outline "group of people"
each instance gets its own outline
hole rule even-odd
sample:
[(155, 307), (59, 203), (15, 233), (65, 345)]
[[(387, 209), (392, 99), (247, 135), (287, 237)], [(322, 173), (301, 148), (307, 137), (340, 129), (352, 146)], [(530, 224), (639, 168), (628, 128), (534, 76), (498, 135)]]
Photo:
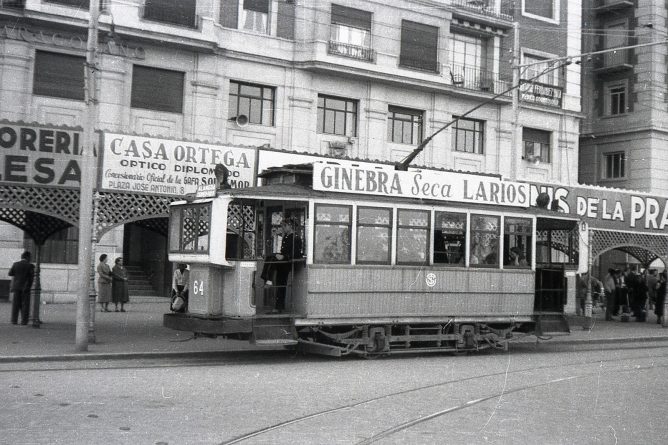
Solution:
[(631, 313), (637, 321), (642, 322), (646, 321), (646, 307), (653, 308), (657, 318), (657, 323), (661, 323), (667, 281), (665, 269), (660, 275), (654, 269), (640, 273), (635, 269), (628, 268), (624, 271), (610, 268), (603, 281), (602, 285), (604, 289), (606, 300), (606, 320), (612, 320), (612, 317), (620, 314), (620, 310), (624, 313)]
[(123, 257), (116, 258), (113, 268), (108, 265), (108, 257), (105, 253), (99, 256), (99, 263), (97, 267), (98, 279), (98, 301), (102, 312), (112, 312), (109, 308), (109, 303), (114, 303), (115, 307), (115, 312), (119, 312), (119, 303), (121, 312), (126, 312), (124, 305), (129, 302), (128, 281), (128, 273), (123, 264)]

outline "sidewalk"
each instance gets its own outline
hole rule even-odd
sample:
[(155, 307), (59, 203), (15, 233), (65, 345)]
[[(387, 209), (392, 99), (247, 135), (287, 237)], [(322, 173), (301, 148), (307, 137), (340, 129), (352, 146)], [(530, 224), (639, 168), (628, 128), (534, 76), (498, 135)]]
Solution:
[[(245, 341), (216, 338), (193, 338), (192, 333), (172, 330), (162, 327), (162, 316), (168, 309), (168, 301), (157, 298), (144, 298), (136, 297), (133, 303), (126, 306), (127, 312), (101, 312), (96, 305), (96, 343), (89, 343), (87, 352), (76, 352), (76, 304), (42, 304), (40, 317), (43, 323), (41, 328), (9, 324), (11, 303), (0, 302), (0, 362), (63, 360), (200, 356), (246, 350), (276, 349), (272, 347), (258, 347)], [(596, 309), (593, 328), (587, 331), (582, 328), (584, 317), (570, 317), (571, 335), (552, 338), (548, 343), (558, 344), (571, 343), (575, 344), (616, 343), (651, 341), (668, 341), (668, 330), (657, 324), (655, 315), (651, 313), (647, 322), (643, 323), (636, 322), (604, 321), (600, 309)], [(531, 336), (521, 341), (535, 343), (535, 337)]]

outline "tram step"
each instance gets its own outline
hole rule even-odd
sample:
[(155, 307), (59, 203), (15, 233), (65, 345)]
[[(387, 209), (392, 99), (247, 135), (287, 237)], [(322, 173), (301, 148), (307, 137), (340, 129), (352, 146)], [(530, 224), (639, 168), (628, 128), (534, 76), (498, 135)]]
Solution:
[(541, 314), (537, 316), (536, 331), (536, 335), (543, 336), (565, 335), (570, 334), (570, 326), (564, 314)]
[(252, 340), (255, 344), (262, 345), (278, 344), (283, 345), (293, 345), (297, 344), (295, 328), (290, 318), (274, 318), (272, 319), (254, 319)]

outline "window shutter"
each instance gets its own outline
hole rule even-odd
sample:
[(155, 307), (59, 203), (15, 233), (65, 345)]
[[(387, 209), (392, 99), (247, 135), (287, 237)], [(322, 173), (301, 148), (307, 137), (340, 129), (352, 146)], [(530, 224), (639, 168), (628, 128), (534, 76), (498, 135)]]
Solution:
[(238, 0), (221, 0), (221, 7), (220, 22), (223, 27), (235, 29), (238, 28)]
[(400, 65), (432, 71), (437, 71), (437, 65), (438, 59), (437, 55), (438, 43), (438, 36), (439, 28), (404, 20), (402, 22), (401, 44)]
[(548, 144), (549, 146), (550, 140), (550, 132), (542, 130), (527, 128), (523, 128), (523, 140), (528, 141), (535, 142), (543, 144)]
[(346, 7), (334, 4), (332, 4), (331, 13), (331, 23), (343, 25), (351, 27), (369, 30), (371, 29), (371, 25), (372, 13), (367, 11)]
[(136, 108), (140, 108), (167, 112), (182, 113), (183, 103), (184, 74), (183, 72), (133, 65), (132, 89), (131, 106)]
[(269, 10), (269, 0), (244, 0), (243, 7), (244, 9), (258, 12), (268, 14)]
[(295, 15), (295, 7), (294, 3), (289, 3), (284, 1), (278, 2), (277, 37), (294, 40)]
[(40, 95), (78, 100), (84, 100), (84, 66), (85, 58), (83, 57), (40, 51), (36, 51), (35, 56), (33, 94)]

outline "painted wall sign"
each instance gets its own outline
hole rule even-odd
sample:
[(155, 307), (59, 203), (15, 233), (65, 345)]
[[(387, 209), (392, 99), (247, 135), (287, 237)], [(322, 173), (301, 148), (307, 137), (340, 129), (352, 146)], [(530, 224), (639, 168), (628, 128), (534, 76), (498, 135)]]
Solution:
[(348, 163), (314, 163), (313, 186), (315, 190), (388, 196), (456, 202), (510, 206), (515, 207), (530, 207), (530, 186), (526, 183), (503, 181), (494, 177), (458, 173), (423, 170), (413, 171), (397, 171), (390, 167), (375, 168)]
[(256, 153), (256, 149), (222, 145), (217, 145), (112, 133), (104, 133), (103, 152), (100, 174), (100, 190), (118, 191), (174, 196), (182, 196), (189, 193), (196, 193), (198, 187), (215, 183), (214, 169), (216, 164), (222, 163), (230, 170), (229, 183), (234, 188), (247, 187), (253, 184)]
[(80, 131), (65, 129), (29, 126), (0, 122), (0, 183), (7, 184), (50, 186), (57, 186), (69, 188), (79, 188), (81, 173), (79, 159), (82, 149), (81, 145), (82, 135)]

